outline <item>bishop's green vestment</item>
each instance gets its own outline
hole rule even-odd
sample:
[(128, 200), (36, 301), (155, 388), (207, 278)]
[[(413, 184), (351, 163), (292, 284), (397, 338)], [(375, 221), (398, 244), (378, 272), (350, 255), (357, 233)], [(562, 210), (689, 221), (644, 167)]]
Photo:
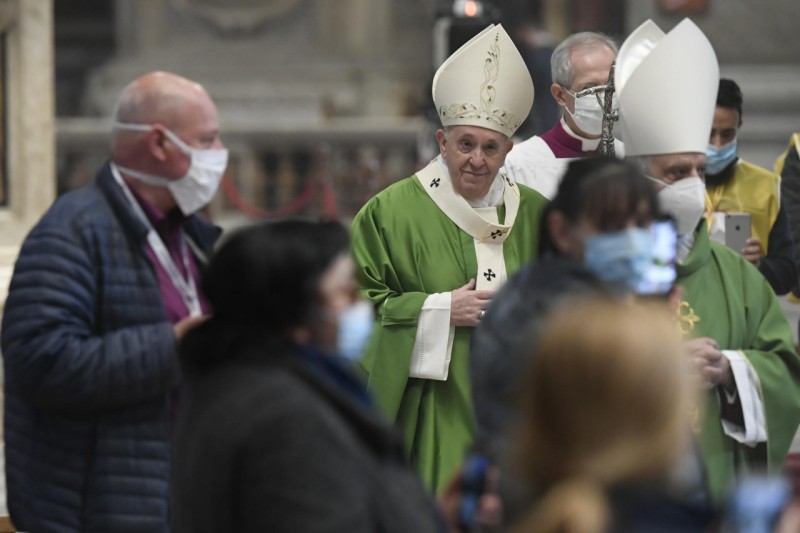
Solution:
[[(483, 275), (490, 276), (492, 271), (479, 273), (475, 238), (462, 229), (443, 212), (424, 187), (438, 187), (440, 182), (434, 179), (420, 177), (431, 165), (416, 175), (393, 184), (370, 200), (357, 215), (352, 226), (353, 250), (362, 294), (374, 303), (376, 311), (376, 326), (370, 343), (361, 362), (368, 376), (368, 385), (381, 407), (404, 432), (406, 449), (428, 487), (438, 492), (443, 488), (460, 465), (472, 440), (474, 423), (468, 370), (471, 327), (455, 327), (448, 375), (444, 381), (409, 377), (409, 369), (423, 303), (429, 295), (452, 291)], [(497, 179), (505, 179), (506, 194), (511, 190), (519, 199), (516, 217), (501, 250), (506, 272), (510, 275), (532, 259), (537, 248), (539, 217), (546, 200), (530, 188), (513, 184), (502, 173)], [(504, 207), (497, 207), (498, 217), (501, 223), (506, 215)], [(486, 233), (489, 243), (497, 233)]]
[(791, 329), (770, 286), (759, 271), (734, 251), (709, 240), (705, 222), (695, 231), (696, 240), (686, 261), (678, 267), (678, 281), (685, 289), (684, 299), (679, 310), (681, 330), (692, 337), (708, 337), (717, 341), (721, 350), (740, 350), (757, 374), (764, 410), (768, 442), (751, 447), (725, 435), (720, 420), (719, 400), (715, 391), (709, 392), (702, 406), (699, 440), (712, 497), (717, 503), (722, 502), (734, 481), (734, 475), (767, 468), (774, 473), (780, 470), (800, 420), (800, 360), (793, 347)]

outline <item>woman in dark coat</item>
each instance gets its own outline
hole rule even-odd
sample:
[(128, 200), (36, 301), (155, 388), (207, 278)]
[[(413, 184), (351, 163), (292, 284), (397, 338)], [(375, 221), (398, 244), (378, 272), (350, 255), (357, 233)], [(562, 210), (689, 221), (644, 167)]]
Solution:
[(423, 532), (444, 530), (435, 504), (404, 460), (400, 440), (375, 408), (346, 358), (335, 354), (341, 349), (356, 356), (370, 330), (369, 315), (365, 315), (358, 299), (346, 229), (338, 223), (288, 220), (254, 226), (237, 233), (222, 246), (204, 277), (204, 291), (214, 309), (214, 316), (188, 336), (180, 349), (186, 376), (179, 404), (172, 459), (171, 504), (173, 533), (232, 532)]

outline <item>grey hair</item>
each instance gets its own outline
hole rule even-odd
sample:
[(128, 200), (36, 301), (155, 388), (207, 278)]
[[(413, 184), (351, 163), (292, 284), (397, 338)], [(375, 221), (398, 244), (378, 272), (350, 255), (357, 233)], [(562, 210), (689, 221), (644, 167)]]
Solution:
[(572, 68), (571, 56), (575, 50), (600, 46), (604, 46), (612, 50), (616, 57), (618, 50), (616, 42), (610, 37), (602, 33), (596, 32), (580, 32), (571, 35), (562, 41), (554, 50), (551, 57), (551, 72), (552, 82), (566, 87), (570, 87), (574, 79)]

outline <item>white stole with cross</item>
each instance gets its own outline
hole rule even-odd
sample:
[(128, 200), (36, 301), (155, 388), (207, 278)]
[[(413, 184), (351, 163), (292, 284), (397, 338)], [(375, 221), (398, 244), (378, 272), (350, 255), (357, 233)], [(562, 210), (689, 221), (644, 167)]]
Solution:
[(503, 244), (511, 230), (519, 209), (520, 195), (518, 188), (510, 181), (504, 173), (499, 174), (498, 178), (505, 181), (503, 197), (506, 212), (504, 224), (498, 224), (496, 207), (474, 208), (461, 196), (455, 191), (446, 166), (440, 155), (423, 169), (417, 173), (416, 177), (431, 198), (445, 215), (461, 229), (473, 237), (477, 259), (476, 290), (498, 290), (505, 281), (507, 276), (503, 252)]
[[(503, 252), (503, 244), (511, 230), (519, 208), (520, 195), (516, 186), (503, 174), (495, 178), (504, 180), (503, 198), (506, 211), (505, 224), (498, 224), (497, 207), (474, 208), (454, 190), (447, 167), (440, 156), (416, 174), (416, 178), (443, 213), (461, 229), (473, 237), (478, 267), (476, 274), (476, 290), (498, 290), (508, 277)], [(409, 376), (416, 378), (442, 380), (447, 379), (455, 328), (450, 323), (451, 292), (428, 295), (423, 305), (418, 322), (416, 339), (412, 352)]]

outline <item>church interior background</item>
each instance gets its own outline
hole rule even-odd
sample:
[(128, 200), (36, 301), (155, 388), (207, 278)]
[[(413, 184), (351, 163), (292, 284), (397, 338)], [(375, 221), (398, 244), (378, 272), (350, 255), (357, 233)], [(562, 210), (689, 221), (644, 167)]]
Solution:
[[(435, 154), (435, 114), (431, 114), (430, 83), (440, 57), (457, 31), (490, 21), (503, 23), (529, 62), (536, 89), (534, 109), (520, 134), (526, 136), (547, 130), (557, 117), (549, 92), (549, 53), (558, 41), (573, 31), (598, 30), (622, 39), (648, 17), (666, 31), (689, 15), (714, 43), (723, 75), (739, 82), (745, 97), (744, 127), (740, 139), (742, 157), (770, 168), (793, 131), (800, 130), (800, 46), (793, 46), (800, 5), (796, 0), (499, 0), (477, 4), (481, 19), (462, 19), (468, 0), (0, 0), (0, 171), (0, 305), (3, 300), (18, 246), (27, 231), (56, 195), (87, 182), (108, 156), (111, 115), (117, 94), (131, 80), (147, 70), (169, 70), (203, 83), (219, 106), (223, 140), (231, 151), (231, 161), (225, 180), (207, 214), (226, 228), (261, 218), (286, 214), (329, 215), (348, 221), (368, 198), (394, 181), (410, 175)], [(796, 324), (798, 311), (786, 307), (791, 320)]]

